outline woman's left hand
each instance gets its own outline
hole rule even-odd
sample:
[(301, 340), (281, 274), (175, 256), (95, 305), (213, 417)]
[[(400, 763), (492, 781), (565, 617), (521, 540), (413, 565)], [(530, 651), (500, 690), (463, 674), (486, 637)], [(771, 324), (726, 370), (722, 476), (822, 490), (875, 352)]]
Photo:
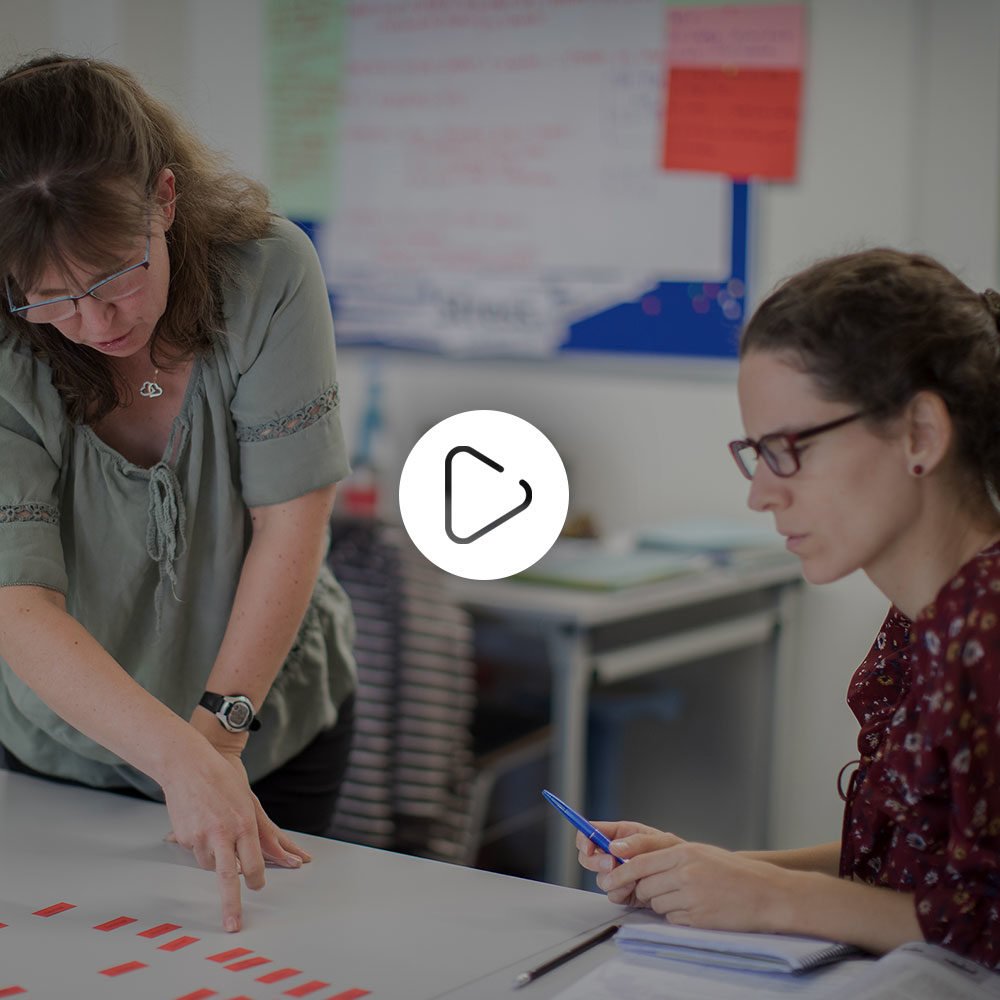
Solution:
[(637, 904), (648, 906), (674, 924), (735, 931), (775, 931), (781, 924), (780, 914), (788, 892), (786, 873), (770, 863), (750, 859), (714, 846), (679, 840), (671, 846), (632, 856), (627, 862), (599, 875), (596, 884), (610, 894), (630, 884)]
[[(268, 817), (256, 796), (252, 795), (261, 850), (266, 862), (289, 868), (296, 868), (312, 860), (311, 855), (297, 844)], [(249, 781), (241, 757), (248, 738), (248, 733), (231, 733), (221, 726), (213, 714), (200, 707), (196, 707), (189, 721), (215, 748), (220, 754), (236, 771), (249, 789)], [(167, 835), (167, 840), (176, 842), (172, 832)]]

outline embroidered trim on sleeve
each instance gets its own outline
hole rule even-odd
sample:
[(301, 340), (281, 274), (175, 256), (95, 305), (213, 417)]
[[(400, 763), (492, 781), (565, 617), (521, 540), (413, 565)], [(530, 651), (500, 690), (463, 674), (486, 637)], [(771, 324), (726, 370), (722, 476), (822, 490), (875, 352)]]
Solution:
[(56, 525), (60, 523), (60, 511), (55, 507), (50, 505), (38, 503), (27, 503), (12, 505), (0, 505), (0, 523), (41, 522)]
[(237, 429), (237, 438), (240, 443), (259, 442), (289, 436), (316, 423), (336, 406), (338, 401), (338, 386), (334, 384), (311, 402), (290, 414), (265, 423), (250, 427), (241, 427)]

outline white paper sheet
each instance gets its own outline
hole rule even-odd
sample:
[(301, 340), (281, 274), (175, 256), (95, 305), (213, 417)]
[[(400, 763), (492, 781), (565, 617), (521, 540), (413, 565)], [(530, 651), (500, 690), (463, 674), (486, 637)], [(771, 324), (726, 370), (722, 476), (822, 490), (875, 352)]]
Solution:
[(856, 977), (860, 968), (872, 964), (869, 960), (851, 960), (803, 975), (734, 972), (677, 962), (654, 961), (633, 957), (617, 957), (609, 960), (557, 996), (557, 1000), (661, 1000), (760, 1000), (777, 997), (800, 997), (809, 1000), (827, 1000), (833, 990), (846, 986)]

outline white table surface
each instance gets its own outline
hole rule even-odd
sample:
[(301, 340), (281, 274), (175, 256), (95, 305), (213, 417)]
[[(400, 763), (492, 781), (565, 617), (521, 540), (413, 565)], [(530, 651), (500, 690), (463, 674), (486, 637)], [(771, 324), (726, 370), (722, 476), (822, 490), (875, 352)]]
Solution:
[[(0, 997), (6, 987), (23, 986), (25, 1000), (83, 1000), (113, 998), (175, 1000), (201, 989), (222, 1000), (288, 997), (287, 991), (314, 980), (330, 984), (307, 994), (310, 1000), (327, 1000), (353, 988), (370, 990), (371, 1000), (415, 1000), (446, 996), (455, 1000), (488, 1000), (495, 997), (541, 998), (553, 995), (615, 952), (606, 943), (516, 993), (511, 988), (513, 976), (626, 913), (599, 895), (306, 836), (299, 838), (316, 859), (298, 871), (268, 869), (268, 885), (259, 893), (244, 892), (244, 930), (235, 935), (221, 932), (215, 876), (199, 870), (186, 850), (162, 841), (169, 825), (162, 805), (0, 772), (0, 940)], [(235, 971), (207, 957), (235, 948), (249, 949), (246, 959), (265, 957), (269, 962)], [(287, 966), (301, 972), (269, 986), (258, 982), (258, 977)], [(129, 962), (143, 962), (146, 967), (110, 978), (101, 971)], [(136, 922), (105, 933), (94, 926), (123, 915)], [(74, 907), (47, 918), (33, 912), (62, 901)], [(142, 932), (168, 922), (179, 926), (153, 938), (142, 937)], [(174, 952), (160, 947), (183, 936), (199, 939)]]

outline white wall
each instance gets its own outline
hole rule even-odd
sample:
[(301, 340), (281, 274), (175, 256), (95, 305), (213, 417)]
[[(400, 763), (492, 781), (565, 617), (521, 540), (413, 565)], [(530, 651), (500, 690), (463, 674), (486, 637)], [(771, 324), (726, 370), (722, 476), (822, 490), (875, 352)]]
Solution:
[[(755, 194), (751, 295), (757, 299), (776, 280), (816, 257), (881, 242), (935, 253), (977, 288), (998, 284), (998, 178), (1000, 174), (1000, 3), (992, 0), (814, 0), (809, 9), (810, 34), (799, 179), (793, 184), (766, 186)], [(606, 530), (620, 530), (665, 517), (701, 513), (745, 517), (745, 486), (735, 473), (723, 444), (740, 431), (732, 368), (600, 360), (566, 364), (479, 363), (396, 357), (383, 364), (386, 416), (397, 461), (428, 425), (463, 409), (493, 406), (521, 414), (548, 434), (568, 463), (575, 509), (588, 509)], [(266, 180), (262, 114), (260, 0), (190, 0), (169, 4), (138, 0), (0, 0), (6, 34), (0, 41), (0, 60), (44, 45), (111, 58), (138, 71), (154, 91), (186, 112), (212, 144), (230, 151), (240, 169)], [(840, 806), (833, 783), (840, 766), (853, 756), (855, 725), (844, 701), (847, 680), (870, 643), (886, 603), (864, 579), (851, 579), (807, 594), (800, 632), (800, 663), (792, 698), (795, 712), (783, 738), (790, 747), (778, 809), (784, 844), (834, 840), (840, 833)], [(341, 374), (348, 431), (356, 426), (364, 375), (363, 354), (342, 351)]]

